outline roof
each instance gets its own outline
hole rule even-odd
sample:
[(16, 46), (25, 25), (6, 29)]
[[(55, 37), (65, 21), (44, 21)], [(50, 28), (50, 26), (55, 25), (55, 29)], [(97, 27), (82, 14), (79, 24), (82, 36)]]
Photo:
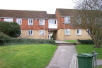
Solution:
[(76, 9), (62, 9), (58, 8), (56, 9), (60, 14), (62, 16), (74, 16)]
[(56, 9), (60, 14), (62, 16), (75, 16), (78, 11), (80, 13), (81, 12), (85, 13), (84, 12), (88, 14), (96, 14), (97, 12), (97, 15), (102, 16), (102, 11), (98, 10), (86, 10), (74, 9), (62, 9), (58, 8)]
[(0, 17), (10, 17), (23, 18), (49, 18), (47, 16), (47, 12), (45, 11), (34, 11), (20, 10), (4, 10), (0, 9)]
[(56, 19), (56, 15), (54, 14), (48, 14), (48, 18), (51, 19)]

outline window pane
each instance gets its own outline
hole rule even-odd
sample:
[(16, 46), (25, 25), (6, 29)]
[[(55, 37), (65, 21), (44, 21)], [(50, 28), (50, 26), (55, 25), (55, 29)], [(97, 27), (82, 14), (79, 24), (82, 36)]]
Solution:
[(68, 23), (66, 24), (70, 23), (70, 17), (64, 17), (65, 23)]
[(65, 35), (70, 35), (70, 29), (65, 29)]
[(33, 25), (33, 19), (28, 19), (28, 25)]
[(77, 18), (76, 21), (77, 24), (81, 24), (81, 18)]
[(81, 29), (77, 29), (77, 35), (81, 35)]
[(56, 24), (56, 20), (49, 20), (49, 23), (52, 24)]
[(32, 30), (28, 30), (28, 35), (30, 36), (34, 35), (33, 34)]
[(45, 34), (45, 30), (40, 30), (40, 36), (44, 36)]
[(5, 18), (4, 21), (9, 22), (13, 22), (13, 18)]
[(22, 19), (16, 19), (16, 21), (20, 26), (22, 23)]
[(45, 20), (44, 19), (40, 19), (39, 22), (40, 25), (45, 25)]

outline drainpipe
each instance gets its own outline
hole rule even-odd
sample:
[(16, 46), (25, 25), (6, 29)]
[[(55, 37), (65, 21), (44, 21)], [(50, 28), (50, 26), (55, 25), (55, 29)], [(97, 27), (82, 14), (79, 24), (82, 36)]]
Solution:
[[(97, 67), (97, 54), (99, 54), (94, 51), (92, 52), (94, 57), (93, 58), (93, 68), (98, 68)], [(94, 66), (95, 66), (96, 67), (94, 67)]]

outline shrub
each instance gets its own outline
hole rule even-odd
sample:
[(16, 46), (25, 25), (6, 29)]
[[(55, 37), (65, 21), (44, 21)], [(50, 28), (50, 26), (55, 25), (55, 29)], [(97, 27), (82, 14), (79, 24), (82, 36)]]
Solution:
[(12, 39), (4, 40), (4, 43), (7, 44), (54, 44), (55, 46), (55, 41), (53, 40), (40, 39), (32, 39), (20, 38), (14, 38)]
[(91, 40), (78, 40), (79, 43), (84, 44), (93, 44), (95, 43)]
[(4, 40), (9, 40), (10, 38), (10, 37), (2, 32), (0, 32), (0, 44), (3, 44), (4, 42)]
[(0, 31), (4, 33), (5, 34), (6, 34), (11, 37), (15, 37), (16, 38), (17, 37), (21, 34), (20, 29), (19, 23), (18, 25), (16, 22), (6, 22), (0, 21)]

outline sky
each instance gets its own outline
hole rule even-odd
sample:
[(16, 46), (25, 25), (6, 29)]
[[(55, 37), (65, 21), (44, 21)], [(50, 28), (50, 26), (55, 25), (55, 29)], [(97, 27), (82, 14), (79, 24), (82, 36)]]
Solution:
[(43, 11), (47, 11), (47, 13), (52, 14), (54, 14), (57, 7), (58, 8), (62, 8), (73, 9), (75, 5), (76, 4), (72, 1), (74, 0), (0, 0), (0, 9), (6, 9), (19, 10), (30, 10)]

